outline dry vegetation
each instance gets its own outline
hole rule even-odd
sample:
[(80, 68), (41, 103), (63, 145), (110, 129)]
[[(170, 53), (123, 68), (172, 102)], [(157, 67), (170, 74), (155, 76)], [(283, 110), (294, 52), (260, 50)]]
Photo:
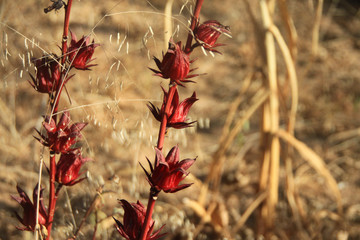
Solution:
[[(360, 110), (360, 30), (359, 3), (355, 0), (324, 1), (323, 10), (317, 11), (318, 1), (308, 0), (296, 1), (286, 0), (270, 1), (270, 36), (263, 35), (265, 14), (258, 1), (225, 0), (221, 1), (205, 1), (200, 20), (216, 19), (232, 28), (232, 39), (224, 37), (219, 41), (227, 44), (215, 58), (198, 53), (199, 58), (194, 64), (202, 75), (196, 79), (196, 83), (180, 89), (182, 96), (189, 96), (196, 89), (199, 100), (190, 111), (191, 118), (198, 121), (196, 128), (169, 132), (165, 145), (166, 151), (177, 142), (181, 147), (181, 158), (198, 156), (196, 164), (191, 169), (190, 181), (195, 183), (191, 188), (175, 194), (161, 194), (156, 206), (154, 218), (158, 225), (166, 224), (167, 239), (255, 239), (257, 226), (273, 228), (274, 239), (360, 239), (360, 150)], [(62, 193), (57, 208), (53, 233), (54, 239), (66, 239), (79, 225), (89, 207), (93, 210), (84, 224), (78, 239), (89, 239), (97, 225), (97, 239), (120, 239), (113, 226), (112, 214), (121, 218), (122, 210), (116, 199), (124, 198), (130, 201), (147, 200), (148, 186), (138, 162), (146, 163), (145, 156), (152, 157), (159, 124), (152, 119), (146, 106), (147, 101), (160, 102), (161, 96), (160, 85), (166, 86), (167, 81), (154, 77), (147, 67), (154, 67), (151, 56), (160, 56), (166, 45), (164, 38), (164, 0), (135, 1), (125, 0), (90, 1), (78, 0), (73, 3), (70, 28), (78, 34), (91, 35), (101, 45), (95, 52), (97, 66), (90, 71), (78, 73), (67, 85), (68, 96), (64, 93), (61, 109), (70, 109), (73, 121), (85, 121), (91, 123), (84, 130), (84, 151), (94, 160), (86, 164), (88, 179)], [(17, 231), (15, 227), (18, 223), (13, 213), (20, 210), (9, 194), (16, 194), (16, 184), (20, 185), (30, 194), (37, 181), (40, 157), (48, 158), (47, 154), (33, 138), (35, 128), (40, 128), (43, 115), (48, 111), (47, 99), (31, 89), (28, 72), (34, 73), (34, 65), (28, 60), (45, 52), (57, 52), (62, 31), (63, 11), (45, 15), (42, 9), (49, 4), (47, 0), (2, 0), (0, 4), (0, 26), (1, 32), (0, 51), (0, 170), (0, 239), (33, 239), (31, 234)], [(174, 38), (178, 40), (185, 32), (193, 1), (175, 0), (172, 10)], [(270, 154), (271, 170), (266, 169), (265, 154)], [(276, 213), (275, 220), (269, 223), (266, 219), (274, 209)], [(267, 106), (274, 106), (274, 100), (280, 108), (267, 111)], [(295, 117), (292, 107), (296, 107), (296, 120), (293, 128), (291, 120)], [(277, 70), (272, 72), (270, 64), (276, 64)], [(268, 92), (275, 86), (279, 94)], [(276, 3), (272, 12), (271, 3)], [(268, 132), (274, 133), (270, 139)]]

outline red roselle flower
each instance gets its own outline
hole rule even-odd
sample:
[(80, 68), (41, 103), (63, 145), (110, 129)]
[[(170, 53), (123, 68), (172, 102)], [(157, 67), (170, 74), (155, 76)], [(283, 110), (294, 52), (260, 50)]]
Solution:
[(194, 82), (186, 79), (194, 77), (199, 75), (187, 75), (195, 69), (190, 69), (190, 65), (193, 61), (189, 61), (189, 56), (183, 51), (181, 45), (181, 41), (175, 44), (171, 38), (169, 43), (169, 47), (165, 55), (163, 55), (163, 59), (161, 62), (158, 58), (154, 57), (154, 60), (159, 70), (157, 70), (150, 68), (156, 75), (166, 79), (170, 78), (171, 81), (175, 82), (179, 85), (183, 86), (182, 82)]
[(56, 153), (66, 153), (74, 149), (70, 148), (77, 142), (77, 140), (81, 138), (81, 134), (80, 132), (88, 123), (75, 123), (70, 126), (70, 115), (68, 111), (65, 111), (62, 115), (57, 126), (53, 118), (46, 117), (43, 123), (43, 126), (47, 132), (47, 136), (43, 135), (37, 130), (42, 139), (36, 138), (38, 140), (45, 146), (49, 147), (53, 151)]
[(59, 161), (56, 166), (56, 171), (55, 180), (62, 185), (71, 186), (84, 180), (86, 177), (79, 179), (78, 178), (81, 173), (79, 173), (82, 164), (90, 160), (89, 158), (83, 158), (79, 149), (75, 150), (65, 154), (61, 154), (60, 160)]
[(78, 42), (75, 34), (71, 32), (71, 40), (70, 45), (67, 52), (68, 54), (68, 58), (71, 65), (73, 67), (80, 70), (89, 70), (89, 67), (95, 66), (98, 64), (89, 64), (90, 62), (94, 60), (95, 59), (91, 59), (95, 49), (98, 46), (100, 46), (100, 44), (96, 44), (95, 45), (94, 40), (89, 44), (90, 39), (89, 36), (83, 36)]
[[(59, 66), (58, 58), (55, 56), (53, 58), (44, 56), (44, 57), (32, 61), (34, 62), (36, 69), (36, 75), (35, 79), (30, 73), (30, 77), (32, 78), (32, 82), (29, 81), (33, 88), (37, 91), (41, 93), (46, 93), (50, 94), (53, 92), (57, 91), (60, 86), (60, 80), (61, 74)], [(68, 81), (71, 77), (70, 77), (65, 80), (64, 84)]]
[[(139, 200), (135, 203), (130, 204), (130, 203), (123, 199), (120, 202), (124, 210), (123, 225), (121, 222), (114, 218), (118, 232), (127, 240), (138, 240), (140, 237), (143, 224), (145, 219), (146, 213), (146, 209), (143, 204), (141, 204)], [(154, 240), (159, 238), (165, 235), (165, 234), (158, 235), (161, 230), (164, 226), (162, 226), (159, 230), (152, 234), (154, 223), (153, 219), (150, 219), (150, 226), (145, 239), (148, 240)]]
[[(17, 186), (17, 190), (19, 194), (19, 198), (18, 196), (10, 196), (21, 205), (24, 210), (23, 217), (21, 218), (18, 213), (15, 213), (18, 219), (25, 227), (22, 228), (18, 227), (16, 228), (20, 230), (33, 231), (34, 231), (36, 226), (36, 207), (38, 196), (38, 186), (37, 184), (33, 191), (33, 201), (32, 203), (28, 196), (19, 186)], [(40, 225), (46, 225), (47, 218), (48, 218), (46, 209), (44, 208), (42, 193), (43, 189), (40, 190), (39, 210), (38, 221)]]
[[(194, 92), (190, 98), (186, 98), (185, 100), (180, 103), (179, 102), (179, 95), (177, 89), (176, 89), (172, 100), (167, 121), (167, 127), (171, 127), (179, 129), (187, 127), (189, 127), (195, 122), (186, 123), (186, 118), (191, 106), (198, 100), (196, 97), (196, 93)], [(165, 107), (168, 100), (168, 93), (163, 89), (164, 93), (164, 97), (163, 102), (161, 109), (161, 110), (153, 105), (152, 103), (149, 103), (148, 107), (156, 119), (161, 122), (163, 114), (165, 114)]]
[(229, 26), (224, 26), (217, 21), (215, 20), (209, 20), (199, 25), (194, 29), (194, 33), (196, 41), (206, 49), (206, 50), (218, 53), (221, 53), (213, 48), (220, 46), (222, 46), (225, 44), (216, 43), (216, 42), (220, 35), (224, 33), (225, 34), (229, 36), (230, 36), (230, 30)]
[(144, 171), (147, 176), (147, 179), (153, 189), (157, 192), (163, 191), (172, 193), (181, 190), (190, 186), (191, 184), (178, 184), (189, 174), (185, 171), (195, 162), (196, 159), (185, 159), (179, 162), (179, 150), (177, 146), (174, 146), (169, 152), (166, 159), (160, 150), (156, 148), (156, 155), (154, 168), (148, 158), (147, 160), (149, 164), (151, 172), (149, 174), (141, 164), (140, 164)]

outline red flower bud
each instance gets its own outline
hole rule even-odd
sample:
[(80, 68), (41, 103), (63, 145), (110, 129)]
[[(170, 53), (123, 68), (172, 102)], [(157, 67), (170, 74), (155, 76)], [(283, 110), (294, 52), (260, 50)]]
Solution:
[(190, 64), (194, 62), (189, 60), (189, 56), (182, 50), (181, 45), (181, 41), (175, 44), (171, 38), (169, 43), (169, 47), (165, 55), (163, 55), (163, 59), (161, 62), (158, 58), (154, 57), (154, 60), (160, 71), (150, 68), (156, 75), (166, 79), (170, 78), (171, 81), (175, 82), (180, 85), (183, 86), (181, 82), (193, 82), (187, 79), (198, 75), (187, 75), (194, 70), (190, 70)]
[(71, 186), (85, 179), (85, 178), (78, 179), (79, 175), (81, 175), (81, 173), (79, 174), (80, 169), (83, 163), (84, 163), (90, 160), (90, 159), (82, 157), (80, 150), (79, 151), (78, 149), (71, 152), (65, 154), (61, 154), (60, 160), (59, 161), (56, 166), (56, 171), (55, 180), (59, 183), (63, 185)]
[(150, 168), (151, 172), (149, 174), (141, 164), (141, 166), (145, 172), (148, 181), (153, 189), (157, 191), (161, 191), (173, 193), (188, 187), (192, 184), (178, 184), (189, 174), (185, 171), (195, 162), (195, 159), (185, 159), (179, 162), (179, 150), (177, 146), (174, 146), (169, 152), (166, 159), (160, 150), (156, 148), (156, 155), (154, 168), (147, 158)]
[(222, 33), (228, 34), (229, 36), (230, 32), (229, 29), (231, 29), (227, 26), (224, 26), (217, 21), (215, 20), (211, 20), (203, 23), (204, 24), (199, 25), (194, 29), (194, 33), (196, 41), (207, 50), (210, 51), (220, 53), (219, 51), (212, 49), (218, 46), (222, 46), (223, 44), (218, 43), (218, 45), (216, 42), (219, 37)]
[[(37, 91), (41, 93), (46, 93), (50, 94), (53, 92), (57, 91), (60, 86), (60, 80), (61, 72), (60, 72), (58, 59), (55, 55), (54, 58), (44, 56), (40, 59), (33, 60), (34, 63), (36, 68), (36, 78), (35, 78), (30, 74), (31, 79), (32, 77), (32, 82), (29, 81), (33, 88)], [(68, 81), (71, 77), (70, 77), (65, 80), (64, 84)]]
[(53, 151), (56, 153), (66, 153), (74, 149), (70, 148), (77, 142), (77, 140), (81, 138), (81, 134), (80, 132), (88, 123), (75, 123), (70, 126), (70, 116), (69, 112), (65, 111), (62, 115), (58, 124), (56, 124), (53, 118), (46, 117), (43, 123), (43, 126), (47, 132), (46, 136), (37, 131), (42, 139), (36, 138), (38, 140), (45, 146), (49, 147)]
[[(169, 114), (167, 120), (167, 127), (171, 127), (179, 129), (187, 127), (189, 127), (195, 122), (186, 123), (186, 118), (189, 111), (194, 102), (195, 102), (199, 99), (196, 98), (196, 93), (194, 92), (190, 98), (187, 98), (179, 104), (179, 96), (178, 91), (176, 88), (170, 107)], [(164, 97), (163, 102), (161, 109), (157, 108), (151, 103), (150, 102), (148, 106), (150, 110), (156, 119), (161, 122), (163, 114), (165, 114), (165, 107), (168, 100), (168, 93), (163, 89), (164, 93)]]
[[(143, 224), (145, 219), (146, 213), (146, 209), (143, 204), (141, 204), (139, 200), (135, 203), (130, 204), (130, 203), (123, 199), (120, 202), (124, 210), (123, 225), (121, 222), (114, 218), (118, 232), (127, 240), (138, 240), (140, 237)], [(146, 240), (154, 240), (164, 236), (164, 234), (158, 235), (161, 230), (164, 226), (162, 226), (159, 230), (152, 234), (154, 223), (153, 219), (150, 219), (150, 227), (146, 235)]]
[(88, 67), (96, 66), (96, 64), (91, 64), (89, 65), (90, 62), (94, 60), (95, 59), (91, 59), (93, 54), (96, 47), (100, 45), (101, 44), (94, 44), (94, 39), (90, 45), (89, 43), (89, 39), (91, 39), (87, 36), (83, 36), (78, 42), (75, 34), (71, 32), (71, 40), (70, 45), (67, 52), (71, 66), (77, 68), (75, 69), (83, 70), (87, 70), (90, 68)]
[[(33, 201), (32, 203), (28, 196), (19, 186), (17, 186), (17, 190), (19, 194), (19, 197), (15, 196), (10, 196), (21, 205), (24, 210), (23, 217), (21, 218), (18, 213), (15, 213), (18, 219), (25, 227), (21, 228), (17, 227), (19, 230), (34, 231), (36, 226), (36, 207), (38, 196), (38, 186), (37, 184), (33, 191)], [(38, 223), (41, 225), (46, 225), (47, 220), (48, 216), (47, 217), (47, 212), (44, 206), (43, 201), (42, 193), (43, 189), (41, 189), (40, 192), (39, 208)]]

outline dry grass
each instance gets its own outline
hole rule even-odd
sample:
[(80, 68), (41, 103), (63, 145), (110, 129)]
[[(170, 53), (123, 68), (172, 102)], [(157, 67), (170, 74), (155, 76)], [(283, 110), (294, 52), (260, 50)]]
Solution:
[[(255, 239), (258, 231), (274, 239), (360, 239), (359, 149), (360, 75), (359, 71), (360, 45), (359, 39), (360, 23), (357, 2), (343, 1), (341, 6), (334, 1), (246, 1), (224, 0), (204, 3), (201, 20), (216, 19), (226, 25), (230, 25), (233, 35), (232, 39), (221, 38), (227, 46), (220, 48), (224, 55), (205, 56), (200, 52), (194, 65), (199, 73), (208, 73), (197, 78), (197, 83), (180, 89), (180, 96), (189, 96), (195, 89), (200, 100), (190, 112), (191, 118), (199, 121), (197, 128), (169, 132), (165, 144), (165, 152), (179, 142), (181, 158), (198, 156), (188, 180), (195, 183), (191, 188), (175, 194), (161, 194), (155, 209), (156, 226), (166, 223), (167, 239)], [(69, 96), (63, 96), (61, 109), (69, 109), (75, 121), (86, 121), (90, 123), (84, 130), (84, 151), (94, 160), (86, 165), (88, 179), (61, 194), (56, 212), (54, 239), (65, 239), (78, 228), (88, 209), (92, 210), (83, 224), (78, 239), (89, 239), (97, 225), (97, 239), (120, 239), (113, 226), (112, 215), (121, 218), (122, 210), (116, 199), (124, 198), (130, 201), (147, 199), (148, 186), (138, 162), (146, 163), (145, 156), (152, 157), (159, 124), (152, 119), (146, 106), (148, 101), (160, 104), (161, 94), (159, 84), (166, 85), (167, 81), (152, 76), (147, 67), (154, 67), (151, 56), (160, 57), (170, 33), (177, 41), (185, 35), (193, 1), (143, 1), (74, 1), (70, 28), (79, 35), (92, 35), (101, 46), (95, 52), (97, 66), (90, 71), (78, 73), (67, 85)], [(0, 4), (1, 37), (0, 52), (0, 165), (4, 170), (0, 172), (1, 239), (33, 239), (32, 235), (15, 230), (17, 222), (12, 211), (21, 211), (9, 195), (15, 193), (17, 183), (30, 193), (37, 180), (40, 158), (48, 159), (47, 153), (42, 154), (41, 147), (32, 137), (48, 110), (46, 98), (34, 92), (28, 83), (28, 72), (34, 72), (30, 59), (45, 52), (59, 52), (57, 46), (61, 37), (63, 12), (45, 15), (42, 9), (48, 5), (47, 1), (3, 0)]]

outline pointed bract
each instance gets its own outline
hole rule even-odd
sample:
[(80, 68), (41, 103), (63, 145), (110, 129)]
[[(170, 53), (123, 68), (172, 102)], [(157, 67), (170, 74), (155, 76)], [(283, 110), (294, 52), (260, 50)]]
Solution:
[[(116, 225), (115, 225), (118, 231), (125, 239), (130, 240), (138, 240), (140, 237), (143, 224), (145, 219), (146, 213), (146, 209), (144, 205), (139, 201), (135, 203), (130, 204), (130, 203), (123, 199), (120, 202), (124, 210), (123, 225), (121, 222), (114, 218)], [(166, 234), (159, 234), (161, 230), (164, 226), (162, 226), (159, 230), (154, 233), (152, 233), (154, 225), (154, 220), (150, 218), (150, 226), (145, 239), (148, 240), (155, 240), (165, 235)]]
[(218, 21), (214, 20), (209, 20), (197, 26), (194, 30), (194, 32), (195, 38), (199, 45), (203, 46), (206, 50), (218, 53), (221, 53), (213, 48), (220, 46), (224, 45), (216, 42), (220, 35), (224, 33), (225, 34), (230, 35), (230, 28), (219, 23)]
[(155, 75), (166, 79), (170, 78), (171, 81), (176, 83), (179, 85), (183, 86), (182, 82), (183, 83), (188, 82), (193, 82), (187, 79), (197, 76), (198, 75), (187, 75), (193, 70), (190, 70), (190, 65), (191, 61), (189, 60), (189, 56), (183, 51), (181, 46), (181, 42), (174, 43), (174, 42), (171, 38), (169, 42), (169, 47), (165, 55), (163, 55), (163, 59), (161, 62), (158, 58), (154, 57), (154, 60), (159, 70), (157, 70), (150, 68), (155, 74)]
[(72, 146), (80, 139), (81, 139), (81, 135), (80, 131), (88, 124), (86, 123), (75, 123), (70, 126), (70, 115), (68, 111), (65, 111), (62, 115), (57, 126), (53, 118), (45, 117), (43, 124), (43, 126), (46, 131), (46, 136), (37, 131), (42, 139), (35, 138), (40, 141), (43, 145), (48, 147), (56, 153), (66, 153), (73, 150)]
[(90, 40), (89, 36), (83, 36), (78, 42), (76, 36), (72, 31), (71, 34), (71, 40), (70, 45), (67, 51), (68, 55), (68, 59), (72, 67), (75, 67), (76, 69), (83, 70), (89, 70), (90, 67), (95, 66), (97, 65), (95, 64), (89, 64), (90, 62), (94, 60), (95, 59), (91, 59), (93, 54), (96, 47), (100, 46), (100, 44), (96, 44), (95, 45), (94, 40), (89, 44)]
[[(29, 81), (32, 87), (37, 91), (41, 93), (46, 93), (50, 94), (58, 90), (61, 84), (60, 77), (61, 79), (61, 74), (59, 64), (59, 58), (55, 55), (51, 57), (47, 56), (43, 56), (42, 58), (33, 60), (33, 62), (36, 68), (36, 77), (30, 75), (32, 82)], [(72, 76), (65, 79), (64, 84), (69, 80)]]
[[(18, 186), (17, 185), (17, 189), (19, 196), (11, 196), (14, 200), (18, 202), (24, 210), (22, 218), (18, 213), (15, 213), (18, 220), (26, 227), (17, 227), (19, 230), (34, 231), (36, 226), (36, 205), (38, 197), (38, 186), (37, 184), (33, 191), (33, 202), (31, 202), (31, 201), (27, 194)], [(42, 195), (43, 189), (40, 190), (39, 210), (38, 221), (40, 225), (46, 225), (48, 216), (47, 217), (47, 212), (45, 208), (43, 203), (43, 199)]]
[(179, 150), (177, 146), (174, 146), (169, 152), (166, 159), (160, 150), (156, 148), (156, 153), (155, 162), (154, 166), (151, 166), (151, 172), (149, 173), (143, 168), (147, 177), (148, 181), (152, 188), (156, 189), (156, 191), (161, 191), (173, 193), (188, 187), (192, 184), (183, 184), (179, 185), (180, 183), (188, 174), (186, 171), (195, 161), (195, 159), (186, 159), (179, 162)]
[[(170, 106), (169, 113), (167, 117), (167, 127), (170, 127), (179, 129), (189, 127), (191, 127), (194, 122), (187, 123), (186, 121), (187, 115), (192, 105), (198, 100), (196, 97), (195, 91), (190, 98), (187, 98), (179, 104), (179, 95), (177, 89), (176, 89)], [(151, 103), (149, 103), (148, 107), (155, 118), (157, 120), (161, 123), (163, 114), (165, 114), (165, 107), (167, 103), (168, 99), (168, 94), (163, 88), (164, 94), (163, 103), (161, 109), (157, 108)]]
[(73, 151), (65, 154), (61, 154), (61, 156), (56, 166), (56, 169), (55, 180), (62, 185), (71, 186), (85, 179), (86, 178), (83, 178), (79, 179), (79, 175), (81, 175), (80, 170), (81, 166), (86, 162), (91, 160), (88, 158), (83, 158), (79, 149), (77, 149)]

